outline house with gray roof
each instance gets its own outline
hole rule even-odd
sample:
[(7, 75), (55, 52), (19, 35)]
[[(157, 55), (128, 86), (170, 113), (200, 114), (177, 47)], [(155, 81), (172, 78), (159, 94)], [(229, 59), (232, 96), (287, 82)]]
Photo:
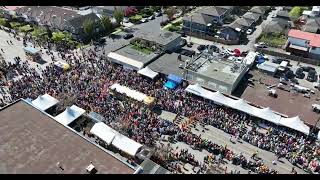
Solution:
[(260, 21), (261, 23), (262, 18), (262, 15), (258, 13), (248, 12), (246, 13), (242, 16), (244, 19), (248, 19), (253, 20), (257, 25)]
[(195, 35), (202, 37), (206, 36), (207, 35), (212, 35), (213, 26), (218, 25), (218, 26), (223, 24), (223, 21), (226, 16), (230, 15), (234, 7), (232, 6), (212, 6), (210, 7), (205, 7), (201, 9), (200, 9), (191, 16), (184, 16), (183, 21), (183, 31), (187, 34), (191, 33), (190, 32), (190, 28), (191, 28), (191, 32)]
[(289, 12), (285, 10), (281, 10), (276, 13), (276, 17), (279, 18), (284, 19), (289, 21), (290, 19), (291, 21), (289, 14)]
[(289, 30), (294, 27), (294, 24), (290, 21), (285, 20), (280, 18), (275, 18), (267, 24), (262, 28), (263, 32), (268, 33), (278, 33), (287, 35)]
[(302, 29), (303, 31), (313, 33), (320, 34), (320, 18), (309, 18), (306, 23), (303, 27)]
[(271, 9), (266, 6), (255, 6), (251, 8), (250, 11), (250, 12), (257, 13), (262, 15), (266, 14), (267, 10), (269, 9)]

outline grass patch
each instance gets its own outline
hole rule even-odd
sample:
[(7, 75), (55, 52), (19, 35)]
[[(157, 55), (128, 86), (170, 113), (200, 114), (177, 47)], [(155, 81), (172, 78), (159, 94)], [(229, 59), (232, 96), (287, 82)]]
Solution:
[(262, 33), (258, 39), (259, 42), (263, 42), (267, 44), (268, 46), (275, 47), (279, 47), (285, 44), (287, 40), (287, 38), (284, 34), (278, 33)]
[(0, 25), (2, 26), (6, 26), (7, 24), (7, 20), (4, 18), (0, 18)]
[(19, 31), (24, 32), (28, 32), (33, 31), (33, 29), (30, 25), (27, 25), (19, 27)]
[(144, 17), (142, 15), (136, 14), (136, 15), (129, 17), (129, 21), (133, 23), (136, 23), (142, 19)]
[(21, 23), (17, 22), (11, 22), (9, 23), (12, 28), (15, 29), (21, 26)]
[(134, 49), (147, 55), (151, 54), (153, 51), (151, 48), (145, 47), (142, 45), (136, 42), (134, 43), (133, 43), (131, 47)]

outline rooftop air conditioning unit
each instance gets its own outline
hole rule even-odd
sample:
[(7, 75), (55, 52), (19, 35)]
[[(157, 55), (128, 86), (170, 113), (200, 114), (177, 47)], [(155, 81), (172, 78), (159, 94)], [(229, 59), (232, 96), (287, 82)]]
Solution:
[(95, 167), (91, 162), (90, 165), (87, 166), (86, 170), (89, 174), (93, 174), (97, 172), (96, 168)]

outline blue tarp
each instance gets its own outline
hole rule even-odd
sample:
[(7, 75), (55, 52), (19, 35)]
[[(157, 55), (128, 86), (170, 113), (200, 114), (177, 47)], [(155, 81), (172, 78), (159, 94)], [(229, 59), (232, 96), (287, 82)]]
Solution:
[(261, 64), (265, 62), (265, 60), (263, 56), (259, 56), (258, 59), (258, 64)]
[(177, 84), (175, 82), (168, 80), (170, 81), (167, 81), (164, 85), (165, 87), (169, 89), (173, 89), (177, 87)]
[(170, 81), (172, 81), (176, 83), (176, 84), (180, 84), (182, 82), (182, 78), (173, 74), (169, 74), (168, 78), (166, 78)]
[(32, 54), (35, 54), (39, 52), (39, 50), (29, 46), (23, 48), (25, 52)]

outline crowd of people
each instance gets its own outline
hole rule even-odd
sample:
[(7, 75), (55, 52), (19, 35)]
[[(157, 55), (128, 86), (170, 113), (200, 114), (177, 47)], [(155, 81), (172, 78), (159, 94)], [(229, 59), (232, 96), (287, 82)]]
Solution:
[[(162, 88), (166, 77), (162, 76), (153, 80), (141, 76), (135, 71), (126, 69), (121, 66), (112, 63), (101, 56), (97, 56), (94, 50), (90, 50), (86, 53), (81, 53), (58, 47), (58, 56), (72, 66), (67, 72), (58, 69), (52, 63), (44, 69), (40, 69), (41, 75), (34, 68), (30, 68), (28, 63), (17, 58), (14, 63), (2, 63), (3, 69), (6, 69), (7, 84), (11, 97), (11, 102), (21, 98), (29, 98), (34, 99), (38, 96), (47, 93), (64, 102), (70, 100), (70, 105), (74, 104), (89, 112), (93, 111), (102, 115), (108, 125), (138, 142), (151, 147), (155, 147), (162, 136), (170, 136), (171, 140), (183, 142), (198, 150), (204, 149), (216, 156), (220, 159), (226, 159), (244, 168), (256, 173), (276, 173), (276, 171), (268, 168), (260, 159), (251, 161), (240, 154), (236, 154), (226, 147), (221, 146), (183, 129), (173, 123), (158, 119), (156, 113), (133, 101), (119, 101), (108, 93), (110, 85), (117, 83), (156, 98), (155, 106), (160, 109), (172, 112), (182, 116), (193, 118), (203, 123), (222, 130), (238, 139), (243, 140), (262, 149), (273, 152), (278, 156), (278, 160), (285, 157), (294, 165), (298, 165), (305, 169), (310, 169), (314, 172), (319, 172), (319, 160), (320, 150), (319, 145), (303, 136), (297, 136), (289, 135), (275, 128), (271, 129), (265, 134), (260, 132), (258, 127), (246, 114), (227, 108), (216, 105), (202, 98), (190, 94), (184, 91), (184, 84), (175, 90), (166, 90)], [(165, 161), (155, 158), (155, 160), (166, 167), (180, 171), (178, 165), (169, 165), (172, 161), (187, 162), (199, 168), (198, 173), (205, 172), (207, 166), (198, 161), (188, 151), (184, 150), (179, 153), (170, 155), (171, 159)], [(46, 53), (53, 55), (50, 49), (51, 43), (37, 42), (27, 35), (23, 40), (49, 49)], [(66, 103), (62, 103), (61, 110), (65, 109)], [(207, 157), (204, 162), (211, 162)], [(17, 75), (21, 77), (16, 79)]]

